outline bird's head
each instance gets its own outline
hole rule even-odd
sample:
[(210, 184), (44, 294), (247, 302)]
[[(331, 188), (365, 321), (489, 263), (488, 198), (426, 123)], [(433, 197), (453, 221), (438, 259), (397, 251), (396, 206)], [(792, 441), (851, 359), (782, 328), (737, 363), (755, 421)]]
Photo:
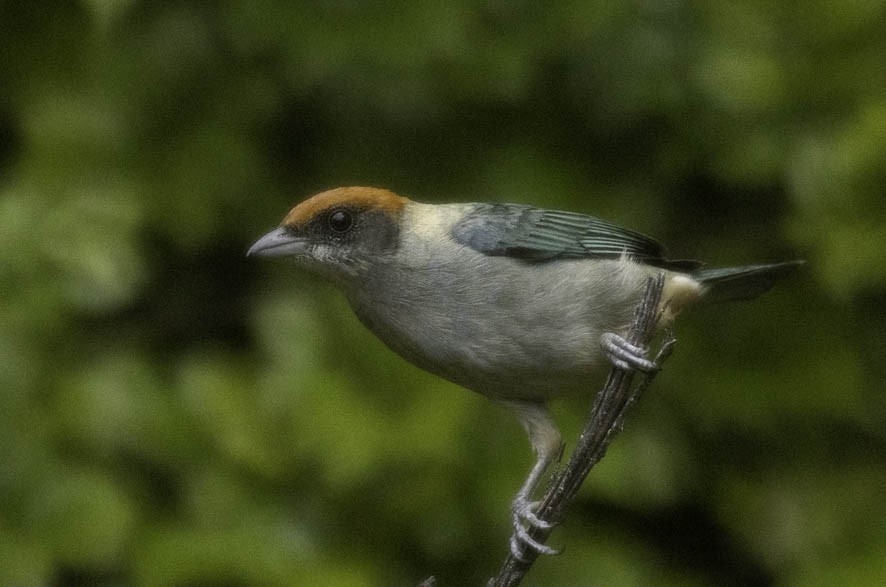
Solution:
[(278, 228), (262, 236), (247, 252), (247, 256), (286, 257), (304, 268), (337, 281), (346, 281), (359, 275), (381, 260), (395, 253), (398, 247), (401, 215), (409, 200), (388, 190), (366, 187), (342, 187), (320, 193), (299, 204), (288, 213)]

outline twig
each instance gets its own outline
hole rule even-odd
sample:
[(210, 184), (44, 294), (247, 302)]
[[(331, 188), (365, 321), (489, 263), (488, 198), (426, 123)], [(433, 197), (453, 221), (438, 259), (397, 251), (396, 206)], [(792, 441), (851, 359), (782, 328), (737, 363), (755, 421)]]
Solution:
[[(649, 386), (658, 370), (646, 373), (642, 381), (632, 390), (633, 371), (612, 367), (604, 387), (594, 400), (591, 411), (567, 466), (558, 474), (543, 498), (536, 514), (539, 519), (556, 524), (562, 521), (567, 507), (593, 466), (603, 458), (608, 447), (623, 425), (626, 412)], [(628, 335), (628, 341), (639, 346), (648, 346), (660, 317), (659, 305), (664, 284), (664, 275), (660, 274), (654, 278), (649, 278), (642, 301), (635, 310), (634, 319)], [(538, 556), (537, 552), (525, 547), (519, 558), (509, 554), (496, 577), (489, 580), (488, 587), (512, 587), (519, 584)], [(670, 354), (676, 341), (669, 330), (654, 362), (660, 367)], [(531, 537), (541, 543), (545, 543), (552, 530), (533, 527), (528, 531)]]

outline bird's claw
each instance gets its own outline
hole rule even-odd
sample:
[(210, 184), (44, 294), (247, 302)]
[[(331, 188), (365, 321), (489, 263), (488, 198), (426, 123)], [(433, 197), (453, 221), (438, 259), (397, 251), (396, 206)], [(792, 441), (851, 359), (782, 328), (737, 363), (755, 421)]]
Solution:
[(540, 502), (531, 502), (522, 496), (515, 499), (512, 505), (512, 518), (515, 528), (522, 528), (526, 525), (546, 530), (555, 527), (554, 523), (539, 518), (535, 512)]
[(648, 351), (647, 347), (634, 345), (618, 334), (608, 332), (601, 335), (601, 344), (607, 352), (612, 363), (617, 367), (628, 371), (633, 370), (637, 370), (645, 372), (653, 372), (658, 370), (659, 366), (653, 361), (646, 358)]
[(520, 495), (512, 504), (512, 522), (514, 533), (510, 540), (510, 550), (515, 559), (526, 562), (524, 554), (526, 548), (534, 551), (538, 554), (553, 555), (560, 554), (560, 551), (538, 541), (529, 535), (529, 528), (536, 528), (547, 530), (553, 528), (556, 524), (538, 518), (534, 511), (539, 503), (530, 501)]

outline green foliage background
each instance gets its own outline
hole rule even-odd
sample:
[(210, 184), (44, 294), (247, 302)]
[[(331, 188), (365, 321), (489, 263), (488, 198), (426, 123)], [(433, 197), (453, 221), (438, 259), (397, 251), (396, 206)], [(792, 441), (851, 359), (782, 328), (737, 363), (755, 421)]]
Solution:
[[(646, 1), (389, 3), (86, 0), (0, 3), (0, 585), (410, 585), (433, 573), (443, 585), (484, 584), (506, 553), (509, 502), (532, 461), (527, 442), (513, 417), (483, 399), (409, 367), (364, 331), (332, 288), (283, 264), (243, 258), (245, 248), (302, 198), (335, 185), (378, 185), (424, 201), (515, 201), (588, 212), (659, 237), (676, 257), (698, 257), (719, 265), (806, 258), (805, 270), (757, 302), (701, 310), (680, 321), (678, 351), (585, 488), (570, 520), (553, 537), (567, 552), (536, 564), (527, 585), (886, 585), (886, 396), (883, 392), (886, 321), (886, 5), (881, 1)], [(556, 406), (567, 437), (573, 438), (590, 402), (579, 399)]]

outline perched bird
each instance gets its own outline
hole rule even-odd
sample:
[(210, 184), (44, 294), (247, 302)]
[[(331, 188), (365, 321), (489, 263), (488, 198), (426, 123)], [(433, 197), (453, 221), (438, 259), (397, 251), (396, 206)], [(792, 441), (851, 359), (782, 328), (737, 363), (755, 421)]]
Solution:
[(543, 554), (555, 551), (529, 537), (526, 525), (549, 526), (533, 514), (532, 492), (561, 449), (561, 436), (547, 408), (548, 401), (560, 396), (594, 392), (588, 378), (613, 363), (624, 368), (650, 370), (656, 367), (646, 356), (646, 349), (631, 345), (624, 339), (648, 277), (664, 271), (666, 279), (662, 297), (663, 323), (692, 303), (754, 298), (796, 268), (799, 262), (703, 270), (699, 262), (666, 260), (664, 248), (653, 239), (588, 215), (511, 204), (485, 203), (423, 204), (381, 188), (343, 187), (317, 194), (293, 208), (278, 227), (254, 243), (246, 255), (288, 258), (307, 270), (328, 278), (344, 292), (359, 320), (395, 352), (421, 368), (506, 405), (514, 411), (527, 432), (538, 458), (512, 504), (514, 536), (510, 544), (517, 555), (518, 541)]

